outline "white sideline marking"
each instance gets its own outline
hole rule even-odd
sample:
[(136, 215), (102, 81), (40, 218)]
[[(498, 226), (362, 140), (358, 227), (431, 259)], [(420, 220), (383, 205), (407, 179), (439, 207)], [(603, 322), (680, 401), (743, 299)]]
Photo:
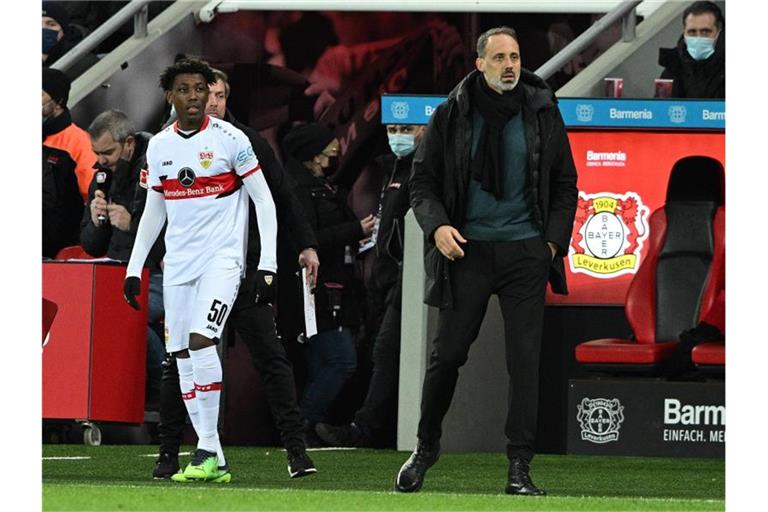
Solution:
[[(138, 455), (141, 457), (157, 457), (158, 455), (158, 453), (153, 453), (151, 454), (146, 454)], [(178, 455), (181, 456), (186, 456), (191, 454), (191, 452), (179, 452)]]
[[(391, 495), (396, 496), (403, 495), (394, 491), (353, 490), (337, 489), (339, 490), (319, 489), (267, 488), (252, 488), (230, 487), (223, 485), (205, 487), (206, 492), (218, 491), (223, 492), (271, 492), (300, 493), (307, 492), (325, 494)], [(634, 496), (549, 495), (537, 499), (537, 501), (568, 499), (578, 499), (589, 500), (594, 499), (614, 501), (665, 502), (710, 503), (724, 503), (725, 499), (675, 498), (643, 497)], [(156, 484), (149, 480), (147, 485), (125, 484), (102, 484), (80, 483), (67, 483), (66, 487), (104, 488), (111, 487), (116, 488), (147, 489)], [(465, 496), (485, 497), (507, 502), (511, 501), (510, 496), (503, 494), (462, 494), (442, 492), (428, 492), (420, 491), (420, 495), (456, 497)], [(65, 485), (57, 483), (53, 485)], [(171, 485), (169, 487), (181, 487)]]
[(92, 458), (89, 456), (53, 456), (51, 457), (42, 457), (42, 460), (88, 460)]
[[(306, 448), (306, 451), (351, 451), (356, 450), (359, 448), (353, 447), (317, 447), (315, 448)], [(286, 451), (284, 448), (282, 451)]]

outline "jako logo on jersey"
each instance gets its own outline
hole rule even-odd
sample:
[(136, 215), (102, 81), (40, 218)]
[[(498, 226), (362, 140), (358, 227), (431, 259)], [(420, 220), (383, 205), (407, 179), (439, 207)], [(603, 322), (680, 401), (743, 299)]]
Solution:
[(194, 184), (196, 175), (192, 169), (187, 167), (183, 167), (178, 173), (177, 177), (180, 184), (186, 188), (190, 188)]
[(215, 154), (211, 151), (200, 151), (199, 154), (199, 160), (202, 167), (207, 170), (211, 165)]
[(639, 266), (640, 254), (644, 242), (648, 235), (647, 222), (649, 208), (643, 204), (639, 195), (634, 192), (628, 192), (622, 195), (606, 192), (591, 194), (579, 193), (571, 244), (568, 258), (572, 273), (584, 273), (597, 278), (608, 279), (627, 274), (634, 274)]
[(170, 166), (174, 163), (173, 162), (172, 160), (165, 160), (167, 161), (163, 161), (161, 165), (164, 166)]

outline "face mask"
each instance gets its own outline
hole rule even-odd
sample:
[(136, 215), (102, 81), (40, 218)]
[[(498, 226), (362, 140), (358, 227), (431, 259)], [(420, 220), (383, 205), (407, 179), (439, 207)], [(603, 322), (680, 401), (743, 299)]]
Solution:
[(415, 149), (415, 136), (411, 134), (388, 134), (388, 139), (391, 150), (397, 157), (402, 158), (412, 153)]
[(709, 58), (715, 51), (714, 47), (716, 39), (705, 37), (685, 37), (688, 54), (695, 60), (700, 61)]
[(43, 28), (42, 31), (42, 54), (48, 54), (51, 49), (57, 44), (58, 40), (58, 36), (59, 32), (53, 29)]

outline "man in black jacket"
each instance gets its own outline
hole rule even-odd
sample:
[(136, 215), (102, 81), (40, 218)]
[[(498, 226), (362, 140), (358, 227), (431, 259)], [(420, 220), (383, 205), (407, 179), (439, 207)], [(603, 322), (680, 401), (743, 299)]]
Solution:
[(365, 400), (355, 415), (354, 421), (345, 425), (335, 426), (325, 423), (318, 423), (315, 428), (320, 439), (331, 446), (380, 446), (386, 444), (385, 436), (393, 431), (393, 424), (396, 419), (396, 405), (398, 386), (401, 331), (402, 273), (402, 263), (404, 244), (404, 217), (410, 208), (408, 182), (410, 175), (414, 152), (425, 130), (425, 126), (413, 125), (388, 125), (386, 128), (391, 152), (375, 160), (376, 165), (384, 171), (384, 178), (371, 242), (375, 244), (371, 275), (367, 288), (368, 293), (374, 297), (368, 302), (375, 305), (373, 313), (379, 326), (373, 349), (373, 370)]
[(661, 78), (673, 79), (672, 97), (681, 98), (702, 98), (725, 99), (725, 47), (724, 18), (720, 9), (715, 3), (708, 1), (697, 1), (685, 10), (682, 17), (683, 33), (675, 48), (660, 48), (658, 64), (664, 67)]
[[(130, 257), (147, 194), (146, 183), (142, 183), (142, 172), (146, 172), (146, 148), (151, 135), (147, 133), (137, 133), (133, 124), (123, 112), (116, 110), (108, 110), (98, 115), (87, 129), (91, 142), (91, 147), (97, 157), (96, 171), (89, 186), (87, 207), (80, 224), (80, 244), (87, 253), (95, 257), (107, 256), (112, 259), (127, 262)], [(164, 316), (161, 261), (165, 251), (161, 236), (152, 248), (146, 264), (150, 271), (148, 307), (147, 354), (147, 397), (153, 400), (160, 387), (161, 372), (165, 354), (161, 322)]]
[(533, 457), (538, 405), (539, 361), (546, 286), (548, 279), (555, 293), (566, 293), (563, 258), (567, 254), (577, 199), (576, 172), (565, 128), (553, 92), (542, 79), (522, 68), (517, 34), (510, 27), (497, 27), (478, 37), (476, 70), (467, 75), (436, 110), (414, 158), (410, 198), (417, 219), (426, 237), (425, 266), (427, 277), (426, 303), (440, 308), (438, 331), (425, 375), (417, 447), (397, 475), (395, 488), (402, 493), (420, 490), (426, 471), (438, 460), (442, 422), (451, 402), (460, 367), (465, 363), (470, 346), (478, 334), (491, 294), (498, 294), (504, 320), (507, 367), (510, 379), (506, 428), (507, 454), (510, 463), (506, 490), (509, 494), (544, 495), (530, 480), (529, 463)]
[[(254, 209), (249, 207), (247, 266), (246, 276), (242, 282), (228, 322), (232, 324), (251, 353), (254, 364), (260, 374), (266, 397), (287, 453), (290, 478), (302, 477), (317, 472), (314, 464), (305, 451), (304, 429), (297, 402), (293, 369), (275, 329), (276, 277), (270, 282), (271, 297), (261, 297), (257, 305), (257, 269), (260, 256), (260, 239)], [(226, 102), (229, 91), (228, 77), (221, 71), (213, 70), (217, 81), (209, 86), (209, 97), (205, 112), (212, 117), (226, 120), (245, 133), (251, 143), (274, 199), (281, 232), (284, 228), (300, 250), (298, 260), (300, 267), (307, 267), (310, 286), (314, 287), (319, 265), (315, 249), (318, 244), (314, 233), (304, 217), (302, 208), (293, 191), (295, 185), (283, 169), (267, 141), (254, 130), (236, 120), (226, 108)], [(178, 456), (186, 414), (186, 410), (179, 393), (179, 378), (174, 357), (169, 356), (164, 367), (160, 414), (159, 435), (161, 443), (159, 457), (152, 475), (155, 479), (168, 478), (179, 469)]]
[[(331, 406), (356, 368), (354, 332), (360, 323), (361, 286), (354, 272), (354, 259), (360, 242), (372, 234), (374, 222), (372, 214), (359, 221), (347, 202), (347, 191), (331, 182), (328, 178), (335, 169), (340, 147), (339, 141), (330, 129), (315, 122), (292, 128), (281, 143), (286, 157), (286, 170), (297, 184), (296, 193), (303, 207), (307, 219), (317, 235), (318, 251), (323, 263), (318, 279), (315, 304), (317, 334), (308, 338), (307, 350), (308, 378), (299, 404), (305, 424), (308, 442), (320, 444), (315, 435), (315, 424), (326, 420)], [(302, 307), (298, 284), (292, 276), (296, 269), (280, 260), (278, 267), (285, 277), (286, 289), (295, 293), (282, 297), (280, 318), (278, 324), (284, 336), (290, 339), (296, 335), (292, 332), (296, 317), (301, 318)], [(282, 256), (287, 246), (285, 238), (278, 235), (278, 251)]]

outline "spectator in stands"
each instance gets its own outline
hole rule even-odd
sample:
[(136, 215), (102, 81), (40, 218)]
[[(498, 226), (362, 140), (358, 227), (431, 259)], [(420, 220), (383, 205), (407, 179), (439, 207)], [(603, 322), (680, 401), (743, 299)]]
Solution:
[(44, 70), (42, 98), (43, 133), (42, 162), (42, 217), (43, 257), (54, 258), (61, 248), (78, 244), (80, 219), (83, 211), (83, 199), (80, 193), (76, 172), (77, 164), (75, 157), (62, 143), (69, 137), (55, 135), (71, 126), (77, 129), (69, 119), (69, 114), (65, 107), (69, 90), (69, 81), (62, 73), (52, 70)]
[[(44, 67), (49, 67), (57, 61), (80, 42), (81, 35), (71, 27), (68, 12), (62, 2), (47, 1), (42, 3), (42, 62)], [(86, 53), (67, 69), (66, 73), (73, 81), (97, 62), (98, 58), (93, 53)]]
[[(283, 146), (287, 159), (286, 168), (297, 184), (296, 193), (300, 200), (307, 218), (315, 231), (319, 245), (318, 254), (322, 262), (315, 295), (317, 334), (308, 339), (308, 379), (300, 404), (305, 426), (308, 444), (320, 444), (313, 428), (317, 422), (326, 421), (329, 408), (356, 367), (353, 331), (360, 323), (358, 305), (361, 298), (357, 292), (359, 285), (353, 273), (353, 255), (357, 253), (359, 242), (371, 234), (374, 226), (373, 214), (359, 221), (348, 205), (346, 191), (331, 184), (327, 178), (334, 171), (340, 143), (332, 131), (315, 122), (292, 129), (284, 139)], [(288, 319), (292, 324), (303, 317), (300, 294), (297, 302), (281, 305), (281, 319)], [(280, 261), (278, 268), (282, 270), (281, 279), (288, 290), (301, 290), (294, 276), (295, 267)], [(285, 245), (285, 240), (279, 237), (277, 245)]]
[(70, 79), (61, 71), (44, 67), (43, 72), (42, 106), (43, 114), (43, 145), (66, 152), (75, 163), (75, 171), (82, 203), (88, 197), (88, 190), (94, 171), (96, 157), (91, 148), (90, 139), (86, 132), (73, 123), (67, 105), (71, 84)]
[(476, 70), (469, 73), (432, 115), (426, 133), (414, 157), (410, 196), (412, 208), (425, 236), (426, 303), (439, 308), (437, 333), (424, 379), (417, 446), (396, 477), (396, 491), (413, 493), (421, 488), (426, 472), (439, 458), (442, 421), (451, 404), (459, 370), (477, 336), (491, 295), (497, 294), (505, 326), (506, 363), (509, 376), (508, 412), (505, 431), (509, 466), (506, 494), (541, 495), (546, 493), (534, 485), (529, 474), (537, 427), (540, 354), (546, 284), (549, 280), (555, 293), (567, 293), (562, 257), (567, 254), (577, 202), (576, 171), (566, 131), (554, 93), (541, 78), (522, 67), (517, 33), (504, 25), (484, 32), (477, 40)]
[(658, 64), (664, 67), (661, 78), (673, 79), (672, 98), (725, 98), (725, 22), (721, 10), (715, 3), (708, 1), (696, 1), (683, 12), (683, 34), (679, 40), (676, 48), (660, 48)]
[[(134, 243), (139, 222), (146, 200), (146, 150), (151, 134), (136, 132), (133, 124), (122, 111), (108, 110), (98, 115), (88, 128), (92, 149), (97, 157), (97, 170), (89, 186), (87, 208), (81, 221), (80, 244), (87, 253), (95, 257), (106, 257), (128, 263)], [(164, 254), (163, 237), (159, 237), (146, 260), (146, 265), (150, 271), (148, 304), (147, 355), (146, 361), (147, 377), (147, 400), (152, 404), (159, 395), (162, 366), (165, 356), (162, 321), (164, 317), (161, 262)]]
[(376, 160), (376, 165), (385, 170), (372, 239), (375, 252), (367, 292), (373, 298), (368, 302), (375, 305), (372, 314), (381, 320), (373, 349), (373, 370), (366, 398), (362, 406), (356, 413), (353, 422), (336, 427), (322, 422), (317, 424), (316, 431), (321, 440), (332, 446), (380, 446), (386, 444), (386, 435), (393, 432), (396, 419), (401, 331), (402, 262), (404, 243), (404, 216), (410, 208), (408, 180), (410, 175), (414, 152), (425, 130), (425, 126), (413, 125), (387, 125), (387, 132), (391, 152)]
[[(260, 238), (254, 210), (251, 206), (246, 262), (247, 274), (241, 284), (228, 323), (234, 327), (248, 348), (264, 385), (264, 391), (287, 453), (289, 475), (294, 478), (316, 473), (314, 463), (305, 452), (304, 431), (297, 402), (293, 370), (283, 345), (277, 337), (275, 323), (275, 299), (256, 302), (256, 287), (257, 269), (260, 258)], [(245, 133), (251, 143), (275, 202), (276, 211), (281, 228), (289, 232), (291, 238), (301, 250), (298, 254), (299, 265), (308, 269), (312, 287), (317, 274), (319, 263), (316, 252), (317, 240), (303, 213), (302, 207), (293, 192), (294, 185), (283, 169), (266, 140), (251, 128), (237, 121), (227, 109), (227, 99), (230, 91), (227, 74), (215, 69), (216, 82), (210, 85), (206, 113), (212, 117), (226, 120)], [(179, 379), (175, 357), (169, 355), (163, 371), (159, 432), (160, 452), (153, 474), (156, 479), (170, 478), (179, 469), (178, 456), (186, 414), (186, 409), (179, 393)], [(270, 286), (277, 288), (276, 280)]]

